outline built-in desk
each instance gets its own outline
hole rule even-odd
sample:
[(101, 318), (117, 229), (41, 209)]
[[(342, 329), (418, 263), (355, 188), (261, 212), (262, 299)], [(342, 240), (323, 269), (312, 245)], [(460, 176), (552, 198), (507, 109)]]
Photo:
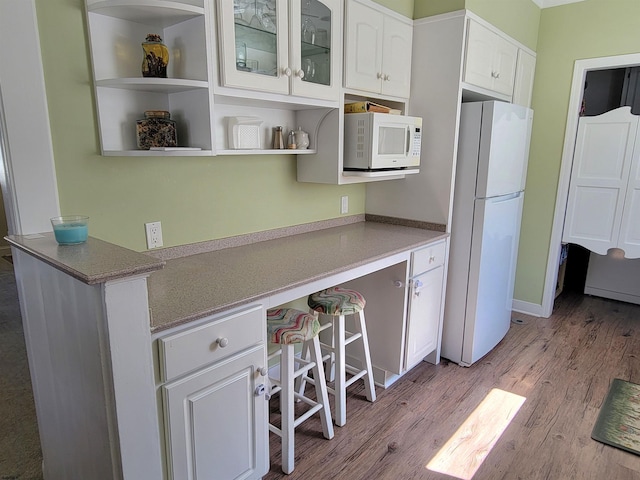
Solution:
[(342, 283), (408, 260), (412, 251), (431, 243), (445, 238), (449, 235), (441, 232), (373, 222), (360, 222), (352, 224), (281, 238), (169, 260), (164, 267), (149, 278), (149, 301), (152, 313), (151, 330), (156, 332), (258, 300), (264, 303), (268, 308), (305, 296), (318, 290)]
[[(215, 323), (223, 317), (241, 328), (247, 324), (259, 329), (266, 308), (288, 302), (328, 286), (365, 279), (374, 285), (390, 280), (396, 296), (406, 304), (406, 283), (413, 253), (448, 237), (442, 232), (371, 222), (361, 222), (180, 258), (161, 260), (92, 238), (86, 244), (59, 248), (51, 234), (8, 237), (13, 255), (44, 458), (45, 478), (56, 480), (69, 478), (157, 480), (171, 477), (167, 469), (165, 442), (170, 405), (161, 399), (181, 399), (181, 386), (196, 387), (201, 379), (227, 379), (226, 367), (241, 368), (227, 360), (203, 367), (202, 371), (182, 373), (165, 384), (158, 367), (159, 354), (154, 345), (163, 339)], [(237, 354), (251, 363), (251, 380), (265, 355), (260, 340)], [(406, 312), (397, 312), (402, 320)]]

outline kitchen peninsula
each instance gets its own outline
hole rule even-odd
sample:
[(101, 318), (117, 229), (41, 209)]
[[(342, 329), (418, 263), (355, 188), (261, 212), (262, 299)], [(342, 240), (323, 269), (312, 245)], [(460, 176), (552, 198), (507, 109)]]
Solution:
[[(202, 460), (198, 450), (215, 451), (211, 446), (235, 450), (234, 440), (245, 446), (248, 455), (216, 465), (226, 479), (243, 473), (249, 478), (260, 478), (268, 467), (265, 399), (253, 391), (263, 379), (266, 356), (264, 312), (267, 308), (301, 298), (317, 290), (345, 282), (373, 278), (377, 285), (380, 273), (390, 272), (389, 283), (378, 287), (401, 299), (397, 315), (402, 342), (397, 351), (404, 352), (407, 329), (407, 288), (412, 263), (428, 251), (425, 262), (444, 262), (446, 232), (368, 221), (356, 215), (351, 223), (182, 257), (162, 260), (92, 238), (85, 244), (73, 247), (58, 247), (51, 233), (8, 237), (13, 252), (35, 398), (43, 452), (46, 478), (138, 479), (185, 478), (184, 471), (208, 468), (213, 460)], [(216, 407), (215, 401), (225, 401), (225, 410), (207, 411), (207, 417), (241, 422), (231, 436), (223, 425), (198, 436), (198, 416), (207, 405)], [(229, 403), (229, 392), (219, 387), (210, 392), (199, 384), (204, 381), (220, 382), (221, 374), (226, 386), (235, 377), (245, 389)], [(368, 305), (367, 320), (375, 331), (375, 310)], [(184, 418), (186, 404), (193, 419)], [(431, 359), (437, 361), (439, 345)], [(186, 444), (196, 437), (195, 446)], [(249, 404), (254, 415), (247, 414)]]

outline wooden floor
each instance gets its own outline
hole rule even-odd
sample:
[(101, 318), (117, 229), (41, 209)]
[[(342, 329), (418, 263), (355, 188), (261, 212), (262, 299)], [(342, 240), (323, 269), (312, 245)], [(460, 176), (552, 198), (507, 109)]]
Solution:
[[(443, 479), (462, 478), (428, 470), (426, 466), (492, 389), (499, 389), (525, 397), (524, 403), (472, 478), (476, 480), (514, 479), (531, 480), (604, 479), (611, 480), (640, 479), (640, 457), (599, 443), (589, 437), (611, 381), (616, 377), (640, 384), (640, 306), (564, 292), (557, 302), (553, 317), (546, 319), (514, 314), (514, 319), (523, 319), (524, 325), (513, 324), (506, 338), (490, 354), (468, 369), (443, 361), (438, 367), (423, 363), (386, 390), (379, 389), (376, 403), (366, 403), (360, 381), (349, 390), (347, 424), (337, 428), (333, 440), (323, 440), (317, 416), (300, 425), (296, 431), (296, 470), (288, 477), (281, 473), (279, 438), (270, 433), (271, 469), (264, 480), (283, 479)], [(475, 459), (454, 458), (454, 463), (471, 464)], [(483, 417), (482, 421), (490, 428), (497, 420)]]

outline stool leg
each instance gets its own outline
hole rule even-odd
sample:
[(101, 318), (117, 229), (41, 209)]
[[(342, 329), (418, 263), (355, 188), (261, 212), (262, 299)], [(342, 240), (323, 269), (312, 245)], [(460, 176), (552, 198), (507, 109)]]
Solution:
[(345, 357), (345, 316), (342, 315), (334, 317), (333, 330), (334, 335), (333, 339), (335, 358), (335, 423), (339, 426), (344, 426), (346, 422), (346, 384)]
[(371, 402), (376, 401), (376, 395), (370, 354), (368, 338), (364, 314), (364, 311), (360, 311), (356, 315), (358, 318), (357, 324), (361, 335), (362, 347), (361, 345), (365, 365), (363, 367), (367, 372), (363, 379), (365, 387), (366, 398)]
[[(304, 395), (306, 387), (306, 381), (305, 379), (306, 375), (302, 375), (295, 379), (295, 391), (300, 395)], [(310, 359), (309, 352), (310, 350), (309, 345), (310, 341), (305, 341), (302, 345), (301, 355), (301, 359), (306, 360)]]
[(333, 317), (329, 315), (319, 314), (313, 310), (311, 311), (316, 315), (318, 315), (321, 322), (321, 329), (319, 333), (319, 338), (322, 343), (329, 346), (329, 358), (325, 366), (325, 377), (327, 382), (331, 382), (335, 379), (334, 375), (335, 369), (335, 355), (333, 351), (334, 346), (335, 346), (333, 330)]
[(313, 368), (316, 397), (316, 401), (324, 406), (319, 413), (320, 414), (324, 437), (330, 440), (334, 435), (334, 431), (331, 417), (330, 408), (322, 362), (322, 353), (320, 347), (319, 336), (315, 336), (310, 342), (310, 360), (316, 363)]
[(289, 474), (294, 470), (294, 426), (295, 422), (294, 413), (294, 381), (293, 376), (295, 367), (294, 362), (294, 356), (295, 354), (293, 345), (282, 345), (282, 353), (280, 365), (280, 378), (281, 388), (280, 395), (281, 425), (282, 469), (284, 473)]

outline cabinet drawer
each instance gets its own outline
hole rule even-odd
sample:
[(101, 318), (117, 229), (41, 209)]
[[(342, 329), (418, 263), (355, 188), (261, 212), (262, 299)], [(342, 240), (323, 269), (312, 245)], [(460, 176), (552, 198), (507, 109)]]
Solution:
[(432, 269), (436, 267), (444, 264), (446, 245), (444, 241), (442, 241), (428, 246), (422, 249), (413, 252), (412, 257), (411, 276), (413, 276)]
[(158, 339), (160, 378), (164, 382), (197, 368), (225, 358), (258, 343), (266, 342), (266, 323), (265, 314), (261, 305), (256, 307), (216, 319), (208, 323), (162, 338)]

